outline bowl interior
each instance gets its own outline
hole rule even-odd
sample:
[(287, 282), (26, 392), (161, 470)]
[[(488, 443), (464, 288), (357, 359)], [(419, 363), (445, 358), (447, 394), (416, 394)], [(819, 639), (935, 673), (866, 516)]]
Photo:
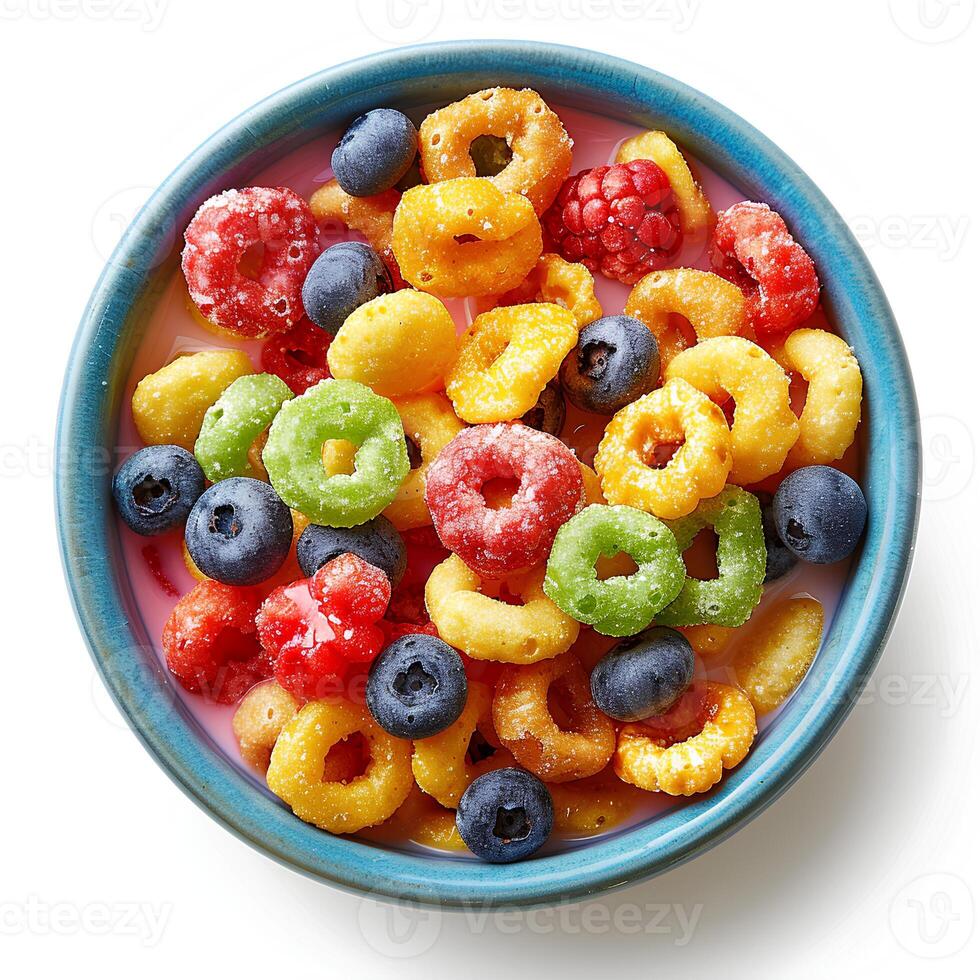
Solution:
[[(59, 421), (57, 502), (63, 561), (78, 616), (95, 660), (113, 696), (153, 756), (194, 800), (246, 841), (303, 872), (351, 889), (451, 906), (553, 902), (578, 897), (669, 868), (717, 842), (768, 804), (799, 775), (842, 721), (881, 650), (904, 586), (913, 543), (918, 501), (918, 430), (912, 385), (897, 329), (875, 276), (840, 216), (791, 160), (747, 124), (711, 100), (665, 76), (603, 55), (550, 45), (466, 42), (405, 49), (340, 66), (300, 82), (244, 113), (192, 154), (163, 184), (127, 231), (97, 285), (82, 321), (68, 367)], [(416, 106), (448, 101), (493, 84), (538, 88), (545, 98), (597, 112), (645, 128), (661, 128), (751, 198), (766, 201), (779, 211), (814, 258), (824, 284), (823, 304), (865, 367), (865, 486), (870, 512), (867, 534), (819, 656), (802, 686), (743, 763), (713, 793), (641, 825), (576, 849), (512, 866), (495, 866), (393, 851), (329, 835), (301, 822), (260, 790), (209, 741), (180, 702), (145, 633), (120, 556), (120, 544), (108, 493), (122, 399), (133, 357), (153, 307), (176, 268), (182, 231), (200, 203), (219, 190), (244, 184), (272, 161), (375, 105)]]

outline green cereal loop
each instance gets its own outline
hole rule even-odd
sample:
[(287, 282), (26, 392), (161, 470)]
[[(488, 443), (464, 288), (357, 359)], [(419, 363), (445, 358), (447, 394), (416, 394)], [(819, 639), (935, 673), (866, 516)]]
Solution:
[(703, 500), (691, 515), (668, 523), (675, 535), (682, 552), (690, 546), (699, 531), (707, 526), (713, 527), (718, 537), (717, 556), (718, 578), (706, 581), (687, 577), (680, 595), (657, 616), (658, 625), (685, 626), (709, 624), (735, 628), (745, 622), (761, 598), (766, 565), (766, 553), (760, 506), (755, 495), (736, 486), (728, 485), (714, 498)]
[[(608, 636), (630, 636), (649, 626), (656, 614), (679, 593), (685, 579), (685, 568), (677, 542), (667, 525), (651, 515), (627, 506), (593, 505), (587, 507), (559, 529), (547, 564), (544, 591), (565, 613)], [(613, 557), (621, 552), (628, 553), (639, 569), (629, 576), (616, 576), (603, 580), (598, 580), (595, 565), (600, 556)]]
[[(326, 379), (285, 404), (273, 422), (262, 457), (273, 487), (286, 504), (302, 513), (319, 526), (353, 527), (376, 517), (393, 499), (411, 469), (401, 419), (393, 403), (360, 383), (348, 380)], [(357, 445), (354, 474), (326, 475), (322, 460), (322, 445), (329, 440), (345, 440)]]
[(284, 402), (292, 398), (292, 391), (280, 378), (271, 374), (256, 374), (238, 377), (206, 412), (194, 449), (194, 453), (206, 476), (212, 482), (239, 476), (259, 476), (248, 461), (248, 453), (256, 438), (266, 429), (276, 416)]

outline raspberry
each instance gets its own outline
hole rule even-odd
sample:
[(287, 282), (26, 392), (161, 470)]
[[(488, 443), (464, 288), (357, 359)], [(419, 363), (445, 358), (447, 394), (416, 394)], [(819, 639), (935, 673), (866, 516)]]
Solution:
[(627, 163), (596, 167), (566, 179), (555, 202), (544, 215), (543, 222), (555, 250), (568, 261), (581, 262), (591, 271), (631, 285), (650, 272), (663, 268), (678, 251), (682, 242), (679, 214), (668, 178), (654, 161), (639, 159)]
[(385, 573), (349, 552), (329, 562), (311, 578), (300, 580), (274, 590), (259, 609), (256, 621), (260, 642), (274, 662), (274, 674), (279, 684), (297, 697), (311, 699), (323, 696), (350, 663), (366, 664), (373, 660), (385, 642), (385, 635), (378, 625), (387, 608), (391, 592), (390, 583)]

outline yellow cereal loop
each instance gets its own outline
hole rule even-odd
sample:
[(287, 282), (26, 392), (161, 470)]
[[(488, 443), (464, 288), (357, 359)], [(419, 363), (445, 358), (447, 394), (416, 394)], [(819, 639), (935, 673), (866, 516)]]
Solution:
[(616, 736), (612, 720), (597, 708), (591, 695), (588, 675), (574, 654), (566, 654), (561, 657), (529, 665), (505, 667), (495, 687), (493, 702), (493, 723), (497, 735), (519, 764), (548, 782), (559, 783), (591, 776), (605, 768), (615, 748)]
[(663, 131), (649, 131), (626, 140), (618, 149), (616, 163), (627, 163), (637, 159), (651, 160), (658, 164), (668, 177), (678, 208), (683, 233), (687, 236), (705, 232), (714, 223), (714, 213), (709, 201), (696, 181), (684, 156), (674, 142)]
[(810, 597), (801, 596), (781, 600), (750, 621), (747, 633), (740, 633), (734, 665), (737, 680), (759, 715), (774, 710), (798, 687), (820, 648), (824, 617), (822, 603)]
[[(608, 424), (594, 460), (604, 495), (610, 504), (621, 504), (643, 510), (659, 518), (672, 519), (689, 515), (701, 500), (715, 496), (724, 488), (732, 464), (731, 437), (723, 412), (708, 397), (683, 380), (675, 379), (620, 410)], [(651, 465), (657, 447), (679, 446), (666, 464), (661, 469)]]
[[(315, 701), (307, 704), (285, 725), (273, 749), (267, 775), (268, 788), (288, 804), (299, 818), (333, 833), (351, 833), (382, 822), (393, 814), (404, 801), (412, 787), (411, 747), (409, 742), (390, 736), (376, 724), (365, 707), (344, 701)], [(363, 735), (369, 759), (365, 772), (348, 782), (324, 781), (324, 761), (332, 747), (355, 733)]]
[(713, 273), (694, 269), (681, 268), (651, 272), (634, 286), (627, 299), (625, 313), (638, 319), (646, 325), (658, 340), (663, 372), (673, 359), (688, 346), (686, 338), (671, 326), (671, 314), (681, 315), (689, 322), (698, 341), (716, 337), (743, 334), (748, 326), (744, 296), (738, 287)]
[(680, 632), (684, 634), (697, 654), (707, 660), (717, 657), (726, 649), (736, 628), (707, 624), (681, 628)]
[(593, 276), (583, 264), (569, 262), (554, 253), (546, 253), (540, 257), (524, 281), (513, 290), (498, 297), (489, 297), (487, 308), (536, 302), (552, 303), (571, 311), (579, 328), (602, 317), (602, 309), (595, 295)]
[(417, 288), (444, 297), (480, 296), (505, 292), (517, 286), (533, 267), (542, 251), (541, 228), (531, 204), (519, 194), (503, 192), (486, 178), (464, 177), (439, 183), (415, 186), (404, 193), (396, 211), (393, 225), (392, 248), (403, 278)]
[(213, 349), (180, 356), (159, 370), (143, 378), (137, 385), (132, 398), (132, 414), (139, 436), (148, 445), (178, 445), (192, 452), (207, 411), (235, 379), (255, 372), (250, 359), (243, 351), (230, 349)]
[(485, 583), (455, 555), (451, 555), (433, 570), (426, 584), (425, 593), (426, 608), (442, 639), (474, 659), (519, 664), (528, 664), (558, 656), (570, 648), (578, 636), (580, 624), (560, 610), (543, 592), (544, 566), (511, 576), (504, 583), (510, 594), (521, 598), (522, 605), (514, 605), (480, 592), (481, 586), (489, 591), (491, 583)]
[(509, 752), (499, 750), (479, 761), (470, 761), (468, 754), (472, 737), (478, 730), (492, 744), (496, 743), (491, 718), (491, 691), (484, 683), (470, 681), (467, 702), (460, 717), (448, 728), (433, 736), (415, 741), (412, 757), (412, 770), (419, 787), (444, 807), (455, 808), (460, 798), (472, 781), (484, 773), (514, 764)]
[(421, 460), (418, 466), (412, 469), (400, 488), (394, 500), (383, 512), (399, 531), (431, 525), (431, 517), (425, 501), (425, 481), (428, 468), (441, 451), (464, 426), (456, 416), (449, 401), (440, 393), (426, 393), (395, 399), (394, 403), (401, 419), (406, 436), (418, 449)]
[(584, 838), (603, 833), (620, 824), (632, 815), (643, 802), (644, 794), (635, 787), (618, 779), (608, 768), (601, 773), (585, 779), (562, 783), (548, 784), (554, 807), (554, 828), (556, 832), (570, 838)]
[(480, 136), (493, 136), (505, 139), (512, 154), (510, 162), (492, 180), (501, 190), (521, 194), (530, 200), (539, 216), (552, 203), (570, 169), (572, 157), (572, 143), (559, 118), (548, 106), (537, 92), (499, 87), (476, 92), (457, 102), (433, 112), (423, 121), (419, 131), (422, 168), (429, 182), (445, 181), (450, 178), (475, 177), (476, 167), (470, 153), (471, 144)]
[(358, 307), (346, 319), (330, 345), (327, 358), (333, 378), (354, 380), (366, 385), (378, 394), (392, 398), (424, 390), (440, 379), (456, 358), (456, 328), (451, 316), (445, 306), (435, 297), (412, 289), (405, 289), (382, 295)]
[(783, 355), (789, 368), (801, 374), (809, 384), (805, 404), (799, 419), (799, 438), (790, 451), (790, 462), (798, 466), (828, 464), (840, 459), (853, 441), (861, 415), (863, 381), (860, 366), (852, 351), (843, 339), (827, 331), (818, 329), (799, 329), (788, 335), (783, 348)]
[(706, 340), (677, 355), (665, 372), (668, 379), (683, 379), (712, 398), (733, 397), (735, 404), (733, 423), (731, 427), (731, 445), (733, 458), (730, 482), (743, 486), (756, 483), (779, 471), (799, 434), (799, 423), (790, 405), (789, 379), (779, 364), (759, 346), (742, 337), (721, 337)]
[(399, 844), (407, 840), (425, 847), (451, 852), (459, 852), (468, 850), (457, 830), (454, 810), (443, 806), (419, 788), (416, 783), (412, 788), (404, 803), (384, 824), (362, 831), (358, 836), (374, 841)]
[(706, 791), (719, 782), (725, 769), (731, 769), (740, 763), (748, 753), (757, 732), (755, 712), (749, 699), (737, 688), (708, 681), (708, 699), (711, 710), (702, 731), (685, 740), (667, 746), (661, 741), (650, 736), (649, 729), (639, 724), (627, 724), (620, 731), (614, 759), (614, 769), (620, 779), (651, 792), (663, 792), (673, 796), (688, 796)]
[(578, 341), (578, 331), (574, 316), (568, 311), (554, 304), (534, 303), (491, 310), (477, 317), (463, 338), (458, 359), (446, 376), (446, 390), (459, 417), (470, 423), (486, 423), (512, 420), (520, 417), (534, 406), (542, 390), (557, 373), (563, 359)]
[(274, 681), (270, 680), (258, 684), (249, 691), (236, 710), (232, 720), (232, 726), (243, 760), (258, 772), (264, 774), (268, 767), (272, 750), (283, 728), (295, 715), (299, 709), (299, 704), (293, 696)]
[(342, 226), (362, 234), (370, 246), (380, 254), (390, 251), (394, 213), (400, 198), (399, 192), (393, 189), (380, 194), (361, 198), (354, 197), (346, 193), (334, 179), (317, 189), (310, 199), (310, 207), (317, 222), (328, 227), (332, 225)]

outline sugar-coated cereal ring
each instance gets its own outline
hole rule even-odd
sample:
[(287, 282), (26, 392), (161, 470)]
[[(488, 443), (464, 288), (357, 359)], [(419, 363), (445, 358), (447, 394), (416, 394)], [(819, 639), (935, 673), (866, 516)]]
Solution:
[[(713, 497), (724, 487), (732, 464), (731, 437), (723, 411), (705, 395), (682, 379), (671, 379), (662, 387), (638, 399), (618, 412), (608, 424), (595, 456), (594, 464), (601, 481), (603, 494), (610, 503), (635, 507), (661, 518), (677, 518), (691, 513), (701, 499)], [(656, 468), (650, 464), (657, 446), (676, 444), (680, 446), (664, 467)]]
[(791, 407), (788, 377), (778, 363), (759, 346), (742, 337), (719, 337), (706, 340), (677, 355), (664, 373), (667, 379), (683, 379), (712, 398), (719, 399), (728, 395), (734, 399), (735, 407), (731, 431), (732, 465), (729, 481), (743, 486), (756, 483), (780, 471), (800, 432), (799, 422)]
[(519, 418), (533, 408), (546, 384), (556, 376), (563, 359), (578, 341), (578, 327), (572, 313), (552, 303), (534, 303), (495, 309), (479, 315), (463, 336), (458, 358), (446, 376), (446, 390), (460, 418), (472, 423), (507, 421)]
[[(570, 450), (558, 438), (522, 425), (496, 424), (464, 429), (444, 448), (428, 470), (426, 481), (426, 501), (440, 541), (481, 577), (495, 579), (538, 564), (548, 556), (557, 530), (583, 506), (584, 486), (580, 465)], [(483, 486), (493, 479), (518, 480), (518, 487), (506, 508), (491, 509), (482, 493)]]
[(255, 686), (246, 695), (237, 708), (232, 720), (232, 726), (243, 760), (254, 769), (263, 774), (267, 771), (272, 750), (283, 728), (299, 711), (299, 702), (272, 679)]
[(233, 381), (206, 413), (194, 449), (195, 455), (208, 479), (215, 482), (231, 477), (244, 476), (261, 479), (266, 475), (264, 468), (257, 470), (250, 461), (250, 451), (255, 441), (271, 423), (285, 401), (293, 397), (292, 391), (284, 381), (272, 374), (245, 375)]
[(680, 268), (652, 272), (639, 281), (630, 293), (625, 306), (625, 313), (642, 321), (657, 338), (663, 372), (677, 355), (688, 346), (684, 337), (670, 327), (670, 314), (679, 314), (691, 324), (698, 342), (713, 337), (743, 334), (748, 325), (743, 294), (738, 287), (717, 275), (696, 269)]
[(706, 624), (682, 628), (681, 631), (688, 640), (695, 652), (704, 659), (709, 660), (721, 654), (727, 647), (734, 632), (733, 628)]
[(359, 836), (366, 839), (386, 843), (401, 843), (407, 840), (420, 845), (442, 851), (457, 852), (468, 850), (457, 830), (454, 810), (443, 806), (423, 791), (415, 783), (403, 804), (384, 824), (362, 831)]
[(296, 395), (303, 394), (308, 388), (331, 376), (325, 360), (332, 336), (305, 318), (287, 332), (268, 339), (263, 345), (260, 357), (262, 369), (282, 379)]
[[(409, 742), (389, 736), (374, 721), (365, 707), (344, 701), (315, 701), (307, 704), (285, 725), (273, 749), (267, 775), (268, 788), (288, 804), (299, 818), (333, 833), (351, 833), (379, 823), (391, 816), (405, 800), (412, 787), (411, 748)], [(369, 759), (365, 772), (348, 782), (324, 781), (324, 761), (332, 747), (355, 733), (360, 733), (365, 741)]]
[[(685, 581), (685, 570), (676, 539), (670, 529), (656, 518), (631, 507), (591, 505), (563, 525), (558, 532), (548, 561), (544, 591), (563, 611), (605, 635), (630, 636), (646, 628), (661, 609), (677, 597)], [(597, 575), (596, 562), (600, 556), (611, 558), (621, 553), (627, 553), (637, 565), (636, 572), (600, 580)]]
[(682, 230), (685, 236), (693, 236), (709, 229), (715, 217), (709, 201), (695, 179), (685, 158), (677, 146), (663, 131), (649, 131), (628, 139), (619, 147), (616, 157), (616, 163), (626, 163), (639, 159), (651, 160), (659, 165), (668, 177), (680, 215)]
[(396, 399), (394, 403), (401, 419), (406, 438), (418, 449), (419, 464), (412, 469), (399, 489), (393, 501), (383, 512), (399, 531), (431, 525), (432, 521), (425, 499), (426, 480), (430, 466), (445, 446), (464, 428), (455, 414), (449, 401), (440, 393), (424, 393)]
[(809, 384), (805, 404), (799, 419), (799, 438), (790, 451), (789, 460), (795, 465), (802, 466), (833, 463), (841, 458), (852, 443), (860, 420), (863, 382), (860, 366), (852, 351), (843, 339), (825, 330), (800, 328), (789, 335), (783, 348), (784, 357), (790, 368), (803, 376)]
[(701, 732), (685, 740), (667, 746), (651, 736), (642, 724), (627, 724), (620, 731), (614, 759), (614, 769), (620, 779), (651, 792), (664, 792), (673, 796), (688, 796), (706, 791), (720, 781), (724, 770), (733, 768), (743, 760), (752, 745), (757, 731), (755, 713), (748, 698), (735, 687), (708, 681), (707, 694), (710, 706), (709, 716)]
[(511, 161), (492, 180), (500, 190), (522, 194), (531, 202), (537, 214), (542, 214), (553, 201), (570, 169), (572, 157), (572, 143), (559, 118), (536, 92), (498, 87), (474, 93), (427, 116), (420, 128), (420, 149), (422, 168), (429, 183), (455, 178), (476, 176), (476, 166), (470, 155), (470, 146), (478, 137), (488, 135), (505, 139), (512, 153)]
[(390, 254), (393, 218), (401, 195), (395, 188), (368, 197), (354, 197), (346, 193), (334, 179), (315, 190), (309, 201), (314, 218), (321, 224), (337, 223), (364, 236), (368, 244), (380, 255)]
[(416, 288), (445, 297), (483, 296), (492, 293), (503, 293), (517, 286), (533, 267), (542, 251), (542, 235), (540, 225), (530, 203), (518, 194), (501, 192), (489, 179), (472, 177), (413, 187), (404, 193), (395, 214), (392, 241), (393, 251), (403, 277)]
[(688, 576), (677, 598), (657, 615), (657, 625), (678, 627), (709, 624), (736, 628), (746, 621), (761, 598), (766, 566), (766, 551), (759, 500), (755, 495), (735, 486), (728, 486), (711, 500), (702, 501), (690, 516), (669, 523), (682, 553), (689, 548), (700, 530), (710, 525), (718, 537), (716, 559), (718, 577), (704, 580)]
[(540, 257), (524, 281), (514, 289), (498, 297), (489, 297), (487, 309), (503, 306), (518, 305), (536, 302), (552, 303), (571, 311), (579, 328), (602, 317), (602, 309), (594, 293), (594, 277), (584, 264), (569, 262), (555, 253), (546, 253)]
[(527, 664), (556, 657), (570, 648), (579, 634), (579, 624), (560, 610), (545, 594), (542, 588), (544, 567), (505, 578), (504, 584), (510, 594), (519, 596), (523, 604), (514, 605), (480, 592), (481, 587), (490, 588), (455, 555), (451, 555), (433, 570), (426, 584), (425, 593), (426, 608), (442, 639), (475, 660)]
[(238, 378), (255, 372), (250, 359), (242, 350), (214, 349), (183, 355), (141, 380), (137, 385), (132, 398), (132, 414), (139, 435), (146, 445), (178, 445), (192, 452), (207, 411), (229, 385)]
[(619, 779), (608, 768), (598, 775), (566, 783), (547, 784), (555, 810), (554, 831), (571, 838), (583, 838), (606, 832), (626, 820), (642, 803), (644, 796), (638, 789)]
[(794, 240), (781, 216), (766, 205), (747, 201), (735, 204), (719, 215), (712, 243), (711, 265), (718, 274), (739, 286), (745, 295), (747, 315), (757, 334), (784, 333), (802, 325), (816, 309), (820, 286), (813, 263), (806, 251)]
[[(287, 505), (300, 511), (317, 524), (344, 528), (360, 524), (378, 515), (394, 499), (410, 468), (401, 420), (393, 404), (357, 382), (334, 380), (324, 381), (284, 404), (271, 426), (263, 457), (273, 487)], [(357, 445), (354, 474), (327, 475), (322, 464), (322, 446), (326, 440), (345, 440)]]
[[(607, 766), (615, 748), (616, 736), (612, 720), (597, 708), (592, 698), (588, 675), (573, 654), (530, 665), (505, 667), (495, 686), (493, 702), (493, 722), (498, 738), (520, 764), (546, 781), (559, 783), (594, 775)], [(560, 713), (558, 720), (553, 716), (551, 705), (556, 702)], [(556, 696), (550, 703), (549, 692)]]
[(488, 686), (479, 682), (469, 682), (466, 706), (457, 721), (441, 732), (428, 738), (415, 740), (411, 763), (416, 782), (421, 789), (445, 807), (454, 808), (458, 805), (459, 799), (473, 780), (487, 772), (514, 764), (509, 752), (499, 750), (479, 761), (470, 761), (468, 754), (472, 737), (479, 731), (492, 745), (496, 743), (491, 716), (491, 692)]
[(739, 638), (739, 644), (733, 665), (738, 682), (760, 715), (774, 710), (797, 688), (815, 658), (821, 643), (824, 617), (822, 603), (810, 597), (800, 596), (779, 601), (750, 623), (747, 635)]
[[(289, 329), (304, 314), (301, 296), (303, 281), (318, 253), (316, 224), (308, 203), (288, 188), (249, 187), (242, 190), (229, 190), (211, 198), (201, 206), (187, 227), (181, 265), (192, 301), (207, 319), (239, 336), (262, 337)], [(244, 275), (238, 266), (249, 247), (260, 244), (264, 247), (262, 263), (255, 278)]]
[(358, 307), (346, 319), (330, 345), (327, 360), (333, 377), (356, 381), (387, 397), (403, 396), (426, 389), (440, 379), (456, 359), (457, 350), (455, 325), (447, 309), (436, 297), (411, 289), (380, 296)]

